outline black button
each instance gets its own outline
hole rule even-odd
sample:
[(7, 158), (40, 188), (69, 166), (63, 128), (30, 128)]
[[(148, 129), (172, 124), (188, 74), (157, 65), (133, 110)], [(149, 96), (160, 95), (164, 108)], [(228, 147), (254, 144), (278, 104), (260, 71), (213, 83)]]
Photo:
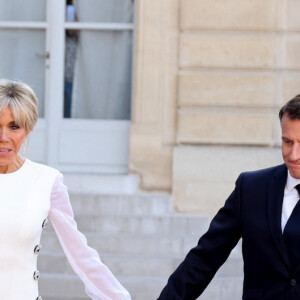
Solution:
[(41, 249), (41, 245), (36, 245), (34, 249), (34, 253), (37, 254), (39, 253)]
[(290, 281), (290, 285), (293, 286), (295, 286), (297, 282), (295, 279), (291, 279)]
[(42, 298), (43, 297), (39, 296), (35, 299), (38, 300), (42, 300)]
[(39, 271), (35, 271), (33, 275), (34, 280), (38, 280), (40, 277), (40, 272)]
[(44, 229), (47, 225), (48, 223), (48, 219), (45, 219), (42, 224), (42, 228)]

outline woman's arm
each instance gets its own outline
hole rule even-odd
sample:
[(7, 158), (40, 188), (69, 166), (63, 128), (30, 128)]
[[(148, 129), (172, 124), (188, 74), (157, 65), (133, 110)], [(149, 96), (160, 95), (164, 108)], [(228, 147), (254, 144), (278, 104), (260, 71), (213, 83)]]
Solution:
[(60, 242), (66, 256), (73, 269), (81, 279), (83, 281), (87, 295), (94, 300), (127, 300), (131, 299), (129, 294), (118, 281), (107, 267), (101, 261), (98, 253), (87, 245), (87, 241), (84, 235), (78, 231), (66, 186), (63, 183), (63, 175), (59, 174), (56, 179), (53, 186), (51, 196), (51, 206), (49, 215), (51, 222)]

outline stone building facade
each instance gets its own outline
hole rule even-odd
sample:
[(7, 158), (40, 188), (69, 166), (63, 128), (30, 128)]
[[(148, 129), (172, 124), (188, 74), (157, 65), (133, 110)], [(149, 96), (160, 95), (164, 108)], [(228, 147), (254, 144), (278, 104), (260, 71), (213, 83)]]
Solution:
[(234, 187), (234, 181), (240, 172), (262, 168), (281, 163), (280, 142), (280, 128), (278, 118), (278, 109), (288, 100), (300, 92), (300, 21), (298, 13), (300, 9), (300, 1), (290, 0), (209, 0), (165, 0), (145, 1), (137, 2), (133, 103), (130, 142), (130, 172), (138, 174), (141, 180), (140, 189), (148, 191), (164, 191), (172, 193), (174, 201), (174, 211), (178, 212), (214, 215)]

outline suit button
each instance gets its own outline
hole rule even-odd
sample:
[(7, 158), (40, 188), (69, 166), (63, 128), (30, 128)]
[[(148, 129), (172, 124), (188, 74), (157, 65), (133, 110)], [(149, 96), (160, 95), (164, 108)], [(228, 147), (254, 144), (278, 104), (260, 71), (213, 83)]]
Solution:
[(40, 272), (39, 271), (35, 271), (33, 275), (34, 280), (38, 280), (40, 277)]
[(38, 300), (42, 300), (42, 298), (43, 297), (39, 296), (35, 299)]
[(297, 282), (295, 279), (291, 279), (290, 281), (290, 285), (293, 286), (295, 286)]

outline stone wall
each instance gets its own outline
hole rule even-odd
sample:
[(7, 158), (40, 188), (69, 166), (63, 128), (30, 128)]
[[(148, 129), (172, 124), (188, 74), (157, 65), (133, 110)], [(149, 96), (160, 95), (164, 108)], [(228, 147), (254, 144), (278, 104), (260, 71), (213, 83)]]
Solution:
[(300, 20), (297, 13), (300, 9), (300, 1), (290, 0), (245, 0), (241, 1), (235, 0), (162, 0), (142, 1), (138, 4), (135, 61), (135, 79), (130, 167), (132, 172), (141, 175), (141, 189), (173, 191), (174, 199), (174, 209), (179, 212), (200, 213), (213, 215), (222, 204), (234, 186), (234, 181), (240, 172), (269, 166), (282, 162), (280, 151), (280, 129), (277, 114), (282, 104), (300, 92)]
[(170, 191), (172, 184), (172, 154), (176, 139), (177, 90), (178, 58), (178, 22), (179, 4), (178, 0), (158, 0), (150, 1), (142, 0), (137, 2), (136, 26), (134, 60), (134, 80), (131, 136), (130, 147), (130, 172), (139, 174), (141, 179), (141, 188), (148, 190), (163, 190)]

